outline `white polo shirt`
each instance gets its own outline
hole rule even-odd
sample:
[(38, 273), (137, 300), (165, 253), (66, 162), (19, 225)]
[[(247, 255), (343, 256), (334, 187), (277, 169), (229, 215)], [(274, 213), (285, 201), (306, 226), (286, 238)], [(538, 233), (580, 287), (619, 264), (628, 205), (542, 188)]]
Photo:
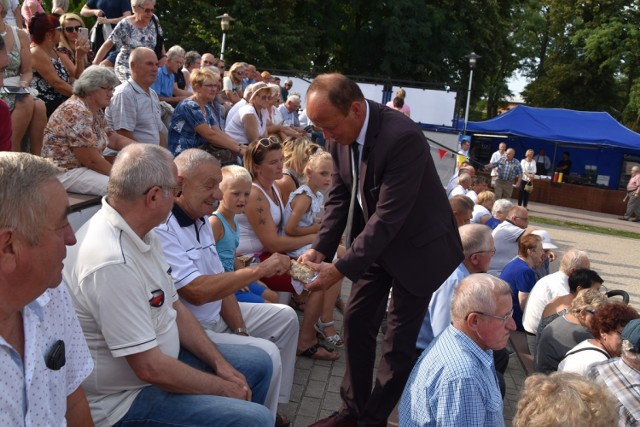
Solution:
[(126, 414), (140, 390), (149, 385), (138, 378), (127, 362), (125, 356), (139, 353), (158, 347), (164, 354), (177, 359), (180, 347), (176, 316), (173, 304), (178, 298), (157, 236), (152, 230), (142, 239), (133, 231), (122, 217), (103, 198), (102, 207), (76, 234), (78, 243), (68, 249), (63, 275), (68, 285), (79, 320), (96, 367), (83, 384), (96, 425), (113, 425)]
[[(207, 216), (192, 220), (176, 203), (167, 220), (155, 228), (163, 248), (166, 259), (171, 267), (171, 273), (176, 289), (186, 286), (199, 276), (223, 273), (224, 269), (218, 255), (212, 230)], [(221, 300), (204, 304), (199, 306), (193, 305), (184, 299), (180, 298), (183, 303), (193, 313), (200, 323), (216, 323), (219, 319)]]
[(548, 303), (557, 297), (569, 294), (570, 290), (568, 282), (569, 277), (563, 271), (558, 271), (541, 278), (534, 286), (529, 295), (523, 317), (523, 325), (526, 331), (535, 334), (537, 333), (538, 326), (545, 308)]

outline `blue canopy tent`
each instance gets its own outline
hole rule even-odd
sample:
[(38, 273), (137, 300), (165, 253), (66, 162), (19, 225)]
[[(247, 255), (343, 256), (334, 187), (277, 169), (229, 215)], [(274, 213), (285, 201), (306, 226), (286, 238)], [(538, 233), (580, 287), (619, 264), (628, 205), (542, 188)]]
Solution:
[[(555, 164), (561, 153), (558, 148), (571, 153), (572, 172), (583, 174), (586, 165), (596, 165), (598, 175), (609, 176), (609, 187), (617, 189), (624, 154), (629, 153), (636, 155), (640, 154), (640, 135), (623, 126), (606, 112), (585, 112), (554, 108), (538, 108), (523, 106), (519, 106), (490, 120), (479, 122), (468, 122), (467, 133), (478, 134), (508, 135), (510, 140), (507, 145), (516, 149), (516, 158), (523, 158), (525, 149), (532, 148), (537, 152), (540, 148), (544, 149)], [(458, 123), (458, 127), (462, 129), (463, 123)], [(497, 140), (495, 146), (503, 141)]]

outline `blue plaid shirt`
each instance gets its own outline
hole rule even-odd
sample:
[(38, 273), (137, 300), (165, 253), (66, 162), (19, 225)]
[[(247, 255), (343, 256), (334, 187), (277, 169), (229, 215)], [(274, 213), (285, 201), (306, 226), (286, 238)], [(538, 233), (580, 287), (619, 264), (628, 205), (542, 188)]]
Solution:
[(507, 160), (506, 156), (491, 165), (498, 168), (498, 179), (502, 180), (511, 181), (522, 175), (522, 168), (520, 162), (514, 158), (510, 160)]
[(431, 344), (421, 355), (410, 376), (400, 401), (399, 412), (399, 423), (400, 427), (429, 426), (484, 426), (489, 427), (504, 426), (503, 413), (503, 405), (494, 365), (492, 350), (484, 351), (466, 335), (450, 325)]
[(597, 385), (607, 387), (617, 402), (618, 422), (618, 427), (625, 426), (638, 426), (640, 423), (640, 386), (640, 372), (629, 365), (621, 358), (615, 358), (592, 365), (586, 373), (586, 377), (591, 380)]

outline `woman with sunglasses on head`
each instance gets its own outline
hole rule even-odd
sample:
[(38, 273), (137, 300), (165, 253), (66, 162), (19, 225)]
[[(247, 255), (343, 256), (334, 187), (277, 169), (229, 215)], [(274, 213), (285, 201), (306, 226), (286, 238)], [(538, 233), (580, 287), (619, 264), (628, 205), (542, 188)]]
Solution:
[(269, 107), (273, 91), (267, 84), (261, 82), (253, 84), (253, 91), (246, 105), (242, 106), (237, 113), (233, 115), (231, 119), (226, 121), (225, 132), (231, 137), (240, 143), (246, 145), (250, 142), (267, 136), (268, 117), (266, 109)]
[(71, 60), (67, 55), (59, 53), (56, 48), (61, 39), (62, 28), (58, 18), (52, 15), (39, 14), (32, 17), (29, 26), (29, 31), (32, 37), (31, 55), (34, 73), (31, 86), (39, 92), (38, 97), (43, 100), (46, 106), (47, 117), (50, 117), (57, 107), (72, 95), (72, 86), (74, 79), (72, 72), (76, 69)]
[(246, 145), (239, 144), (234, 139), (222, 132), (217, 121), (211, 104), (215, 98), (220, 88), (220, 76), (209, 69), (194, 69), (190, 76), (190, 84), (194, 91), (193, 95), (181, 101), (177, 106), (172, 116), (169, 128), (169, 150), (176, 156), (183, 151), (190, 148), (201, 148), (210, 153), (220, 161), (223, 166), (236, 163), (237, 156), (242, 156), (246, 150)]
[(223, 80), (223, 93), (228, 100), (233, 104), (237, 103), (242, 97), (243, 89), (242, 85), (245, 75), (246, 63), (242, 62), (235, 62), (229, 70), (228, 76), (225, 76)]
[[(244, 156), (245, 167), (249, 170), (253, 180), (252, 188), (243, 213), (237, 216), (240, 239), (237, 254), (253, 256), (257, 255), (262, 259), (266, 259), (273, 253), (286, 253), (311, 243), (317, 235), (291, 236), (284, 235), (284, 204), (275, 181), (282, 177), (283, 163), (282, 147), (278, 139), (274, 137), (256, 139), (250, 144)], [(296, 353), (300, 356), (331, 361), (340, 357), (332, 348), (321, 347), (317, 341), (314, 325), (320, 316), (325, 295), (324, 291), (310, 293), (306, 306)], [(290, 275), (280, 275), (261, 280), (271, 289), (278, 292), (302, 293), (304, 289), (301, 284), (293, 285)]]
[(115, 61), (115, 71), (117, 76), (122, 82), (130, 78), (129, 58), (132, 51), (139, 47), (146, 47), (155, 51), (159, 61), (159, 66), (164, 65), (165, 49), (163, 44), (158, 46), (158, 42), (163, 40), (163, 32), (158, 20), (158, 18), (154, 15), (156, 0), (131, 0), (133, 14), (119, 21), (108, 38), (100, 48), (93, 61), (94, 66), (100, 64), (110, 50), (115, 46), (118, 51)]
[(58, 178), (67, 191), (85, 194), (105, 195), (112, 165), (101, 155), (106, 146), (118, 151), (134, 141), (117, 133), (107, 126), (103, 110), (108, 106), (113, 95), (113, 87), (120, 83), (111, 68), (91, 66), (73, 84), (73, 96), (62, 104), (52, 115), (45, 129), (43, 155), (65, 171)]
[(60, 22), (62, 29), (60, 42), (57, 48), (58, 52), (66, 54), (74, 65), (74, 69), (69, 71), (76, 79), (80, 76), (84, 70), (91, 62), (95, 55), (90, 49), (90, 44), (88, 39), (79, 39), (80, 28), (84, 28), (84, 22), (80, 16), (72, 13), (66, 13), (60, 17)]
[(33, 76), (29, 37), (26, 32), (8, 24), (3, 20), (11, 6), (9, 0), (0, 0), (0, 32), (3, 38), (8, 58), (8, 62), (3, 74), (5, 87), (23, 88), (27, 93), (17, 94), (6, 92), (0, 94), (0, 99), (9, 106), (11, 117), (11, 151), (21, 151), (21, 144), (23, 139), (26, 134), (30, 142), (31, 154), (40, 155), (42, 144), (42, 134), (47, 121), (45, 103), (37, 97), (37, 93), (29, 87)]

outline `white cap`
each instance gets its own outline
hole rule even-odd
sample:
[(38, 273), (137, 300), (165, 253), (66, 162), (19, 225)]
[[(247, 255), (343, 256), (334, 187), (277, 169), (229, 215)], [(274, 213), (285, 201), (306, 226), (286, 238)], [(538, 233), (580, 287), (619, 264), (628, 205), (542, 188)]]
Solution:
[(552, 243), (550, 235), (547, 230), (536, 230), (531, 233), (540, 236), (542, 239), (542, 245), (544, 250), (553, 249), (557, 249), (558, 247)]

